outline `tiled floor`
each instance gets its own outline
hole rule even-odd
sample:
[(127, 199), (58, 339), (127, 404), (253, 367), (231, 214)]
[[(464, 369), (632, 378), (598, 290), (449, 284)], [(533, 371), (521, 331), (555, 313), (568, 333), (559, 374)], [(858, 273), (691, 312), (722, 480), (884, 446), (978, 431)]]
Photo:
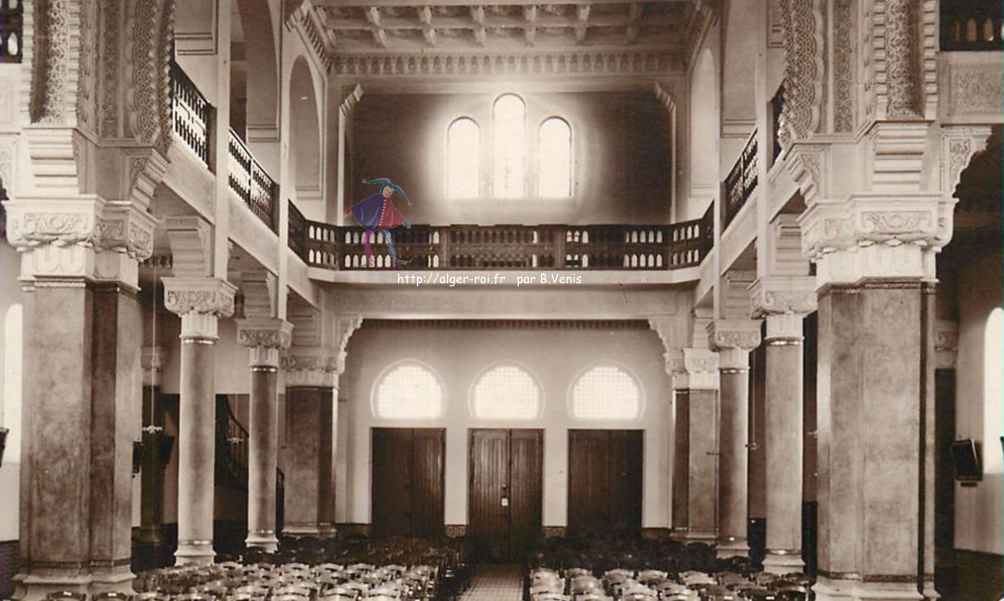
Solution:
[(462, 596), (461, 601), (522, 601), (522, 578), (519, 565), (506, 565), (484, 564), (478, 567), (477, 573), (472, 580), (471, 585), (467, 592)]

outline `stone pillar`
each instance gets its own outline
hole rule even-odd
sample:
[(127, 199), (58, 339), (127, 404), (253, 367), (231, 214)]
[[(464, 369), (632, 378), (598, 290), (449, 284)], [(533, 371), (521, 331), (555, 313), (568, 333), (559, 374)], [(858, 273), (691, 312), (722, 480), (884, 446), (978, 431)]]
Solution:
[(719, 375), (718, 370), (718, 354), (706, 349), (686, 348), (674, 358), (673, 381), (678, 415), (677, 430), (685, 429), (677, 439), (686, 438), (686, 448), (677, 447), (674, 482), (686, 475), (687, 480), (685, 501), (686, 522), (677, 519), (677, 505), (683, 505), (685, 500), (674, 492), (674, 531), (677, 536), (690, 541), (713, 542), (717, 539), (716, 504), (717, 468), (717, 412)]
[(287, 409), (287, 453), (292, 460), (285, 466), (285, 533), (292, 536), (327, 536), (333, 533), (334, 523), (325, 521), (333, 514), (323, 507), (327, 504), (333, 504), (333, 433), (336, 374), (332, 371), (321, 371), (313, 382), (287, 377), (286, 401)]
[(808, 276), (765, 276), (756, 281), (751, 289), (755, 314), (766, 317), (766, 381), (765, 434), (764, 439), (766, 462), (766, 552), (764, 570), (774, 573), (800, 572), (805, 566), (801, 556), (802, 535), (803, 395), (803, 374), (802, 321), (815, 307), (814, 280)]
[(218, 338), (218, 318), (233, 315), (236, 288), (225, 281), (213, 278), (174, 277), (163, 279), (165, 287), (165, 308), (181, 317), (178, 483), (178, 548), (175, 554), (177, 564), (211, 564), (215, 555), (213, 544), (215, 440), (215, 343)]
[(760, 322), (751, 320), (717, 320), (708, 326), (712, 345), (719, 350), (720, 395), (719, 480), (718, 502), (719, 532), (717, 553), (719, 557), (749, 556), (748, 535), (748, 481), (749, 375), (749, 352), (760, 344)]
[(159, 393), (163, 352), (163, 347), (143, 347), (141, 359), (143, 370), (143, 431), (143, 456), (141, 472), (141, 525), (138, 536), (138, 543), (155, 547), (162, 543), (163, 497), (164, 468), (168, 459), (162, 453), (165, 448), (165, 434), (163, 428), (163, 416), (158, 397)]
[(72, 590), (91, 595), (104, 590), (130, 591), (132, 483), (131, 478), (133, 444), (139, 437), (138, 401), (141, 395), (138, 358), (141, 333), (137, 270), (138, 260), (152, 253), (153, 218), (132, 206), (114, 205), (95, 195), (77, 195), (67, 192), (65, 197), (20, 195), (16, 201), (6, 201), (8, 242), (21, 252), (21, 284), (27, 293), (26, 305), (24, 392), (23, 444), (20, 486), (20, 572), (15, 578), (18, 598), (32, 600), (58, 590)]
[(250, 547), (259, 547), (271, 552), (277, 551), (276, 524), (276, 474), (278, 459), (278, 388), (277, 384), (280, 351), (290, 346), (292, 325), (284, 320), (268, 318), (253, 318), (238, 321), (238, 341), (249, 348), (249, 361), (251, 381), (250, 392), (248, 515), (248, 537), (245, 544)]
[[(807, 168), (794, 170), (801, 189), (819, 188), (819, 199), (807, 197), (807, 210), (800, 217), (803, 252), (816, 263), (816, 283), (819, 302), (818, 419), (819, 475), (819, 571), (814, 590), (818, 601), (919, 599), (937, 594), (927, 581), (930, 513), (924, 503), (929, 491), (927, 456), (934, 417), (928, 406), (931, 335), (928, 294), (935, 277), (935, 254), (951, 238), (954, 198), (916, 188), (912, 178), (922, 178), (927, 145), (925, 123), (884, 124), (873, 138), (874, 156), (869, 156), (868, 166), (878, 171), (895, 159), (898, 188), (873, 186), (869, 192), (839, 195), (828, 193), (829, 183)], [(788, 160), (800, 165), (828, 164), (828, 152), (794, 147)]]

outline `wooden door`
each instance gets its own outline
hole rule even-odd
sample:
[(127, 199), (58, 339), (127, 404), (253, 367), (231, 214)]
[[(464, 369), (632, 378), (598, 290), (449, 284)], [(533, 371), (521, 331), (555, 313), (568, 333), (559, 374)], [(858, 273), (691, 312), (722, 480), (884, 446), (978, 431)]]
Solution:
[(614, 533), (633, 535), (639, 534), (641, 529), (643, 448), (643, 432), (639, 430), (569, 430), (569, 473), (568, 528), (570, 534), (579, 535)]
[(527, 429), (510, 430), (510, 560), (522, 560), (526, 550), (535, 543), (542, 530), (543, 435), (543, 431)]
[(443, 488), (445, 431), (437, 429), (374, 428), (372, 434), (372, 530), (374, 536), (432, 536), (443, 532)]
[(521, 560), (528, 545), (535, 540), (542, 528), (542, 496), (543, 432), (538, 430), (473, 429), (470, 433), (470, 459), (469, 518), (468, 533), (475, 546), (479, 560), (494, 562)]

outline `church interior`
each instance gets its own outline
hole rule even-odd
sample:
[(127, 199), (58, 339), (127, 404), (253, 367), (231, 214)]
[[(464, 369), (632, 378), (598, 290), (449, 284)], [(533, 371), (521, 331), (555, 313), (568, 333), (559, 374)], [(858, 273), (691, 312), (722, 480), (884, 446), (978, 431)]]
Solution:
[(1004, 597), (1004, 258), (1002, 250), (1004, 7), (991, 0), (0, 0), (0, 599), (71, 601), (771, 601), (995, 601)]

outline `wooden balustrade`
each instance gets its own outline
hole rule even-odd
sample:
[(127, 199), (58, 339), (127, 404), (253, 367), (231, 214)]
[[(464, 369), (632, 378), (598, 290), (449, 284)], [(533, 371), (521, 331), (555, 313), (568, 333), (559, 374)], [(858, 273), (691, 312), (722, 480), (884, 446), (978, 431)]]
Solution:
[(736, 162), (723, 182), (724, 191), (723, 216), (723, 232), (727, 227), (745, 204), (756, 187), (758, 182), (758, 153), (757, 130), (754, 130), (747, 140)]
[(279, 194), (279, 186), (259, 164), (236, 132), (231, 128), (229, 136), (229, 164), (228, 179), (230, 188), (240, 197), (256, 216), (271, 229), (275, 232), (278, 219), (277, 211)]
[(180, 66), (172, 61), (171, 67), (172, 121), (174, 134), (209, 168), (209, 136), (210, 128), (215, 112), (214, 108), (202, 94)]
[(941, 27), (940, 44), (942, 50), (953, 51), (987, 51), (1004, 50), (1004, 7), (1000, 0), (942, 0), (940, 4), (940, 21)]
[(288, 223), (288, 247), (298, 256), (302, 259), (306, 260), (307, 234), (307, 221), (301, 211), (300, 211), (291, 200), (288, 203), (289, 208)]
[(24, 0), (0, 0), (0, 63), (21, 63), (23, 56), (23, 24)]
[(498, 225), (492, 226), (462, 225), (440, 226), (416, 225), (409, 229), (399, 228), (391, 234), (399, 261), (396, 265), (391, 256), (388, 241), (383, 233), (372, 234), (370, 242), (374, 257), (372, 261), (367, 259), (364, 242), (365, 229), (357, 226), (335, 226), (311, 221), (307, 221), (306, 260), (312, 266), (341, 270), (426, 270), (449, 269), (476, 270), (521, 270), (544, 269), (569, 270), (664, 270), (697, 266), (710, 249), (711, 240), (710, 212), (703, 218), (671, 225), (592, 225), (578, 226), (556, 225)]

